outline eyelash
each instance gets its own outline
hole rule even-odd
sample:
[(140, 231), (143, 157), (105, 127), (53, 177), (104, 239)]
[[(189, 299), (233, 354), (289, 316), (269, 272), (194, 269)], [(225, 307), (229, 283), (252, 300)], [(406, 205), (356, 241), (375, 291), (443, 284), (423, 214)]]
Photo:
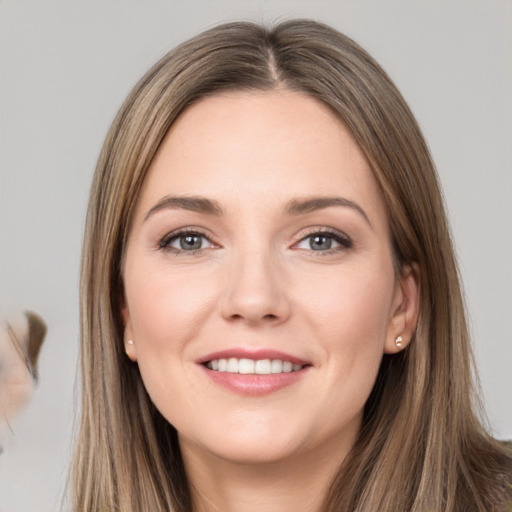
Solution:
[[(341, 252), (345, 250), (353, 248), (353, 241), (345, 234), (337, 230), (330, 228), (315, 228), (310, 231), (302, 235), (299, 241), (294, 244), (295, 247), (302, 242), (312, 238), (316, 235), (320, 235), (329, 239), (330, 239), (339, 244), (339, 247), (331, 248), (324, 250), (303, 249), (315, 256), (326, 256)], [(301, 250), (299, 247), (295, 250)]]
[[(292, 245), (297, 248), (294, 250), (304, 250), (316, 256), (325, 256), (340, 252), (349, 249), (353, 247), (353, 242), (348, 236), (341, 232), (330, 228), (315, 228), (308, 232), (303, 234), (299, 240)], [(200, 237), (208, 243), (210, 248), (215, 245), (207, 235), (199, 230), (186, 228), (166, 234), (157, 244), (159, 250), (171, 252), (177, 255), (181, 255), (194, 256), (199, 254), (208, 247), (203, 247), (192, 250), (179, 249), (171, 246), (174, 241), (178, 241), (181, 237), (190, 236)], [(311, 238), (316, 235), (320, 235), (335, 242), (340, 245), (332, 249), (323, 250), (303, 249), (296, 247), (299, 244)]]
[(195, 236), (204, 239), (211, 246), (215, 245), (207, 235), (196, 229), (182, 229), (166, 234), (158, 243), (158, 249), (171, 252), (177, 255), (185, 254), (188, 256), (192, 256), (200, 254), (206, 247), (192, 250), (188, 250), (171, 247), (171, 243), (178, 240), (183, 237), (190, 236)]

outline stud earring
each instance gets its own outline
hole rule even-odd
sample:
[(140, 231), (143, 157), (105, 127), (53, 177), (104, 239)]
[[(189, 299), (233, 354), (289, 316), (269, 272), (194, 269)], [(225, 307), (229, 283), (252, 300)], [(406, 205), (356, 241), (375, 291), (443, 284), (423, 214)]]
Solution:
[(403, 340), (402, 336), (398, 336), (395, 340), (395, 345), (399, 348), (403, 347), (402, 346)]
[(135, 361), (135, 356), (132, 352), (134, 351), (128, 347), (134, 347), (134, 341), (131, 339), (127, 341), (128, 348), (127, 346), (125, 350), (126, 354), (131, 361)]

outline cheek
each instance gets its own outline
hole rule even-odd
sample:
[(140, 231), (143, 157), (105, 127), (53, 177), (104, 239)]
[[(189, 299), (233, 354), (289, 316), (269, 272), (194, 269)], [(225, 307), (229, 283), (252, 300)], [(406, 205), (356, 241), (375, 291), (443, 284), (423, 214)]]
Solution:
[(347, 268), (333, 273), (326, 279), (305, 284), (305, 288), (310, 289), (308, 294), (304, 289), (301, 293), (305, 300), (305, 309), (309, 311), (310, 318), (324, 335), (324, 339), (343, 345), (356, 343), (359, 349), (376, 343), (380, 344), (384, 342), (390, 317), (390, 311), (394, 285), (394, 276), (392, 270), (383, 271), (379, 268), (374, 270), (370, 266), (363, 268)]
[(138, 347), (138, 357), (142, 356), (139, 352), (145, 350), (154, 351), (167, 350), (171, 347), (177, 349), (198, 334), (202, 324), (202, 318), (206, 316), (215, 302), (212, 283), (208, 279), (199, 277), (188, 278), (187, 272), (171, 272), (165, 266), (146, 273), (125, 272), (131, 277), (125, 284), (125, 290), (131, 325), (132, 333)]
[(176, 411), (183, 410), (185, 403), (179, 394), (187, 390), (179, 380), (186, 374), (190, 358), (191, 341), (198, 338), (214, 301), (211, 295), (211, 282), (203, 279), (189, 279), (186, 272), (171, 272), (164, 266), (149, 272), (141, 272), (142, 264), (133, 263), (124, 274), (130, 278), (125, 281), (125, 291), (130, 321), (131, 334), (135, 342), (137, 362), (145, 386), (152, 400), (168, 421), (173, 422)]
[[(347, 408), (354, 409), (362, 408), (372, 389), (384, 351), (384, 344), (387, 336), (394, 282), (394, 275), (392, 271), (383, 272), (373, 271), (368, 267), (360, 271), (341, 272), (332, 276), (328, 286), (314, 294), (310, 294), (308, 304), (304, 309), (308, 311), (308, 322), (317, 336), (318, 343), (323, 354), (327, 373), (325, 385), (334, 386), (336, 398), (331, 405), (340, 415), (347, 414)], [(344, 396), (348, 401), (337, 399)]]

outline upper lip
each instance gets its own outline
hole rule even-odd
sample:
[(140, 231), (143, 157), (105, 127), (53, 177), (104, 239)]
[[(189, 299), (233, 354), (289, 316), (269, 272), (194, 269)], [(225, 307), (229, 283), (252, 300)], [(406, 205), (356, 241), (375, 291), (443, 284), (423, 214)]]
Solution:
[(197, 364), (203, 364), (209, 361), (221, 359), (225, 359), (234, 358), (241, 359), (243, 358), (255, 360), (264, 360), (266, 359), (288, 361), (294, 364), (305, 365), (311, 364), (311, 363), (301, 358), (273, 349), (264, 349), (252, 350), (241, 348), (235, 348), (231, 349), (227, 349), (211, 353), (202, 357), (197, 360)]

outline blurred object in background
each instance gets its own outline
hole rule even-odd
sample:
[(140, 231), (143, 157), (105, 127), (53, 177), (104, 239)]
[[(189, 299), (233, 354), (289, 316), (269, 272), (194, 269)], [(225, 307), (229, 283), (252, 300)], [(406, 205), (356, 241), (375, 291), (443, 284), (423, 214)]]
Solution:
[(40, 350), (46, 334), (46, 324), (37, 314), (28, 311), (18, 317), (5, 322), (0, 327), (0, 454), (3, 450), (4, 442), (8, 433), (12, 433), (11, 422), (24, 408), (29, 402), (38, 379), (37, 363)]

